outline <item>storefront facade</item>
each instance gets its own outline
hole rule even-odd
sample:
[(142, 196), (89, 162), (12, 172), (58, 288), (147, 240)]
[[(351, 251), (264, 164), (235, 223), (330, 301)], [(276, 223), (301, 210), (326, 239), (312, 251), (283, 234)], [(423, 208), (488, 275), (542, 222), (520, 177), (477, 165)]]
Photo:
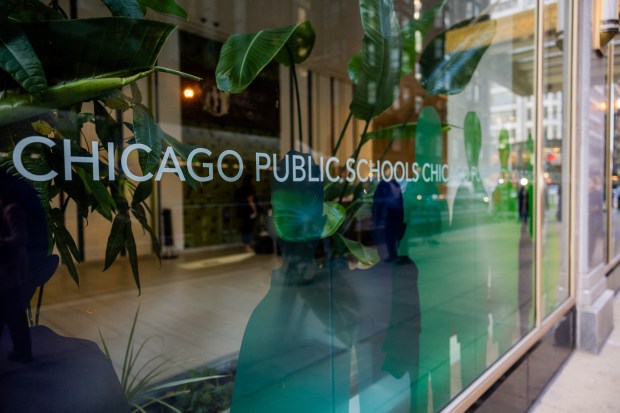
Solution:
[[(14, 177), (35, 187), (43, 203), (55, 251), (63, 262), (31, 302), (36, 321), (63, 336), (93, 340), (104, 348), (120, 377), (132, 377), (149, 358), (165, 360), (166, 371), (150, 378), (143, 389), (124, 396), (148, 411), (164, 411), (167, 403), (182, 411), (280, 412), (375, 411), (526, 411), (572, 350), (598, 352), (612, 328), (612, 297), (619, 284), (618, 151), (616, 114), (620, 109), (615, 76), (619, 69), (613, 37), (619, 13), (614, 1), (526, 0), (375, 1), (180, 1), (164, 10), (145, 0), (146, 18), (178, 26), (94, 20), (104, 16), (132, 16), (143, 11), (91, 1), (59, 3), (71, 18), (84, 19), (78, 35), (121, 44), (97, 54), (91, 40), (75, 42), (76, 70), (65, 78), (55, 55), (40, 57), (51, 92), (41, 96), (16, 74), (0, 79), (0, 137), (1, 167)], [(137, 80), (119, 91), (114, 87), (42, 110), (10, 101), (18, 85), (42, 100), (92, 70), (97, 78)], [(70, 41), (73, 28), (45, 31), (25, 17), (8, 14), (38, 52), (36, 39), (46, 33), (51, 42)], [(128, 341), (146, 354), (134, 363), (122, 361)], [(33, 330), (35, 368), (40, 330)], [(1, 116), (3, 102), (18, 108)], [(155, 50), (147, 65), (146, 48)], [(10, 345), (5, 332), (1, 349)]]

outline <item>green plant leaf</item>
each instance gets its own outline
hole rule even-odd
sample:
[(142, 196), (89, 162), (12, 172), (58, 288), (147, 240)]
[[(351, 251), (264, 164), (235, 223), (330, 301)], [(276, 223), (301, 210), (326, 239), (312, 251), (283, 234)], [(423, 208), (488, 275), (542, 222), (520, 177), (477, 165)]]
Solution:
[(2, 0), (0, 3), (0, 21), (9, 18), (15, 21), (24, 21), (61, 20), (66, 18), (60, 13), (52, 8), (47, 6), (39, 0)]
[(138, 5), (138, 0), (101, 0), (111, 12), (115, 16), (129, 17), (136, 18), (142, 18), (143, 14)]
[(126, 221), (126, 239), (125, 244), (127, 249), (127, 253), (129, 260), (134, 280), (138, 289), (139, 294), (141, 294), (141, 284), (139, 276), (139, 270), (138, 263), (137, 250), (132, 228), (131, 223), (131, 219), (128, 218)]
[(380, 114), (390, 106), (398, 95), (401, 69), (402, 51), (402, 41), (398, 22), (391, 0), (360, 0), (360, 9), (364, 34), (362, 49), (362, 64), (357, 85), (355, 89), (350, 107), (351, 112), (359, 119), (368, 120)]
[(104, 267), (104, 271), (110, 267), (125, 245), (125, 241), (126, 221), (130, 219), (127, 214), (122, 212), (117, 214), (113, 221), (111, 230), (108, 238), (105, 255)]
[(475, 112), (467, 112), (464, 122), (464, 136), (466, 157), (469, 167), (478, 166), (480, 151), (481, 150), (482, 132), (480, 120)]
[(338, 238), (343, 242), (346, 247), (363, 265), (371, 266), (376, 264), (381, 260), (375, 248), (368, 247), (356, 241), (351, 240), (345, 237), (338, 233)]
[(94, 104), (95, 126), (97, 135), (102, 144), (112, 143), (116, 143), (117, 138), (118, 126), (116, 121), (111, 116), (101, 103), (95, 100), (93, 103)]
[[(195, 148), (194, 146), (185, 144), (168, 134), (164, 132), (163, 137), (164, 142), (168, 145), (172, 147), (179, 156), (185, 160), (188, 160), (190, 154)], [(188, 175), (183, 174), (186, 176)]]
[(94, 196), (96, 203), (95, 207), (101, 214), (105, 218), (110, 221), (112, 220), (112, 210), (117, 208), (114, 200), (106, 188), (101, 181), (95, 180), (93, 179), (92, 172), (87, 172), (84, 168), (78, 167), (74, 167), (78, 175), (81, 179), (88, 193)]
[(402, 54), (401, 76), (404, 76), (408, 74), (413, 72), (415, 68), (417, 56), (416, 41), (416, 31), (411, 29), (411, 27), (409, 24), (404, 26), (401, 30), (403, 56)]
[(171, 388), (183, 385), (215, 379), (229, 377), (226, 375), (215, 375), (213, 376), (207, 376), (197, 377), (186, 379), (178, 380), (170, 382), (167, 382), (163, 384), (149, 388), (148, 392), (158, 391), (159, 390)]
[(146, 174), (154, 170), (159, 164), (161, 157), (161, 153), (163, 146), (163, 133), (153, 118), (148, 108), (140, 104), (133, 107), (133, 113), (134, 129), (136, 142), (148, 146), (152, 150), (147, 154), (140, 152), (140, 165), (143, 173)]
[(223, 45), (216, 70), (217, 85), (220, 90), (230, 93), (238, 93), (244, 90), (269, 63), (275, 60), (283, 64), (290, 64), (290, 60), (285, 51), (281, 53), (285, 46), (289, 47), (295, 63), (301, 63), (309, 56), (314, 42), (314, 31), (309, 21), (282, 28), (261, 30), (260, 32), (251, 34), (238, 34), (230, 36)]
[(54, 208), (48, 215), (48, 222), (50, 223), (54, 241), (63, 262), (66, 265), (70, 275), (79, 287), (79, 278), (74, 260), (78, 258), (79, 253), (75, 242), (65, 227), (64, 220), (64, 214), (60, 209)]
[(29, 93), (40, 98), (47, 88), (47, 81), (40, 61), (26, 36), (19, 27), (9, 20), (0, 21), (0, 68), (6, 72)]
[(314, 45), (316, 35), (313, 27), (308, 20), (297, 25), (292, 34), (285, 43), (285, 47), (281, 48), (275, 59), (277, 62), (289, 67), (293, 66), (295, 64), (299, 64), (306, 60), (311, 53)]
[(176, 28), (172, 24), (139, 18), (117, 17), (18, 23), (18, 27), (25, 33), (43, 66), (50, 85), (63, 82), (74, 81), (80, 79), (92, 79), (104, 77), (125, 77), (154, 67), (160, 52), (170, 34)]
[(188, 14), (182, 7), (177, 4), (175, 0), (138, 0), (139, 5), (143, 8), (149, 8), (159, 12), (177, 16), (184, 19), (188, 19)]
[(94, 79), (84, 79), (53, 86), (48, 89), (43, 101), (40, 101), (30, 94), (25, 94), (10, 96), (4, 99), (0, 100), (0, 126), (5, 126), (9, 124), (45, 113), (55, 108), (59, 108), (66, 107), (79, 102), (84, 102), (103, 95), (108, 92), (121, 87), (127, 85), (136, 80), (147, 76), (157, 70), (157, 67), (128, 77), (106, 77)]
[(115, 110), (119, 110), (124, 111), (131, 108), (132, 104), (131, 99), (122, 93), (122, 91), (118, 89), (114, 89), (100, 96), (99, 99), (109, 108)]
[(142, 95), (136, 83), (137, 82), (134, 82), (130, 84), (130, 85), (133, 103), (139, 104), (142, 103)]
[(132, 206), (132, 210), (133, 214), (141, 225), (143, 229), (149, 233), (153, 245), (153, 249), (157, 257), (161, 262), (160, 250), (161, 250), (159, 241), (156, 234), (152, 228), (148, 223), (146, 215), (144, 209), (141, 204), (137, 204)]
[[(480, 61), (491, 44), (496, 30), (496, 20), (470, 19), (455, 26), (442, 33), (432, 40), (424, 50), (420, 59), (421, 73), (421, 84), (430, 95), (445, 94), (450, 95), (460, 93), (467, 85), (471, 79)], [(450, 52), (446, 52), (446, 43), (449, 35), (452, 44)]]
[(139, 183), (134, 192), (132, 201), (132, 205), (136, 205), (144, 201), (152, 194), (153, 188), (153, 184), (151, 180), (147, 180)]
[(344, 221), (346, 216), (346, 212), (343, 206), (336, 202), (323, 202), (323, 214), (327, 217), (325, 225), (322, 233), (321, 238), (326, 238), (334, 235), (338, 229)]

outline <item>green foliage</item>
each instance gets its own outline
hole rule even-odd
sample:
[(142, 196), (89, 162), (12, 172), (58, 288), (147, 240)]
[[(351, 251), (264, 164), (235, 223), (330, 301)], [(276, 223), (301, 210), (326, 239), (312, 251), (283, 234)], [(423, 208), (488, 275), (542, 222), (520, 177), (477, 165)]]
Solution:
[(326, 238), (334, 235), (343, 222), (346, 216), (345, 208), (341, 205), (335, 202), (323, 202), (323, 215), (326, 216), (326, 222), (321, 235), (321, 238)]
[[(136, 286), (140, 290), (137, 250), (132, 224), (134, 219), (150, 237), (157, 255), (160, 251), (157, 236), (149, 224), (151, 213), (146, 202), (154, 189), (151, 183), (144, 183), (136, 187), (125, 179), (107, 160), (107, 143), (125, 144), (124, 130), (129, 129), (134, 135), (131, 139), (149, 146), (152, 150), (140, 163), (145, 174), (157, 167), (167, 145), (173, 145), (178, 155), (187, 157), (187, 148), (160, 129), (147, 107), (141, 104), (142, 96), (134, 82), (157, 71), (196, 78), (173, 70), (155, 66), (159, 54), (175, 25), (143, 19), (142, 7), (186, 17), (185, 11), (172, 0), (102, 0), (115, 17), (69, 20), (55, 2), (49, 7), (37, 0), (4, 0), (0, 6), (0, 136), (2, 151), (9, 154), (0, 160), (0, 167), (17, 176), (12, 157), (12, 148), (20, 139), (37, 133), (53, 139), (55, 146), (30, 145), (21, 160), (31, 172), (42, 174), (50, 170), (63, 171), (65, 154), (61, 139), (70, 139), (72, 155), (92, 156), (91, 152), (99, 151), (100, 179), (94, 179), (92, 164), (72, 164), (73, 180), (65, 180), (62, 174), (50, 182), (30, 182), (38, 192), (47, 216), (50, 238), (75, 282), (80, 283), (75, 262), (81, 258), (74, 240), (64, 225), (64, 213), (70, 201), (75, 202), (78, 211), (84, 219), (96, 212), (111, 222), (104, 265), (107, 269), (124, 250), (127, 254)], [(110, 111), (124, 112), (132, 108), (134, 115), (132, 122), (118, 123)], [(94, 123), (96, 136), (86, 138), (82, 127), (88, 123)], [(58, 207), (52, 207), (59, 192), (65, 193), (65, 202)], [(83, 111), (83, 102), (92, 102), (93, 113)], [(120, 91), (123, 86), (131, 86), (131, 98)], [(96, 147), (82, 146), (88, 140), (100, 141)], [(110, 169), (115, 170), (116, 180), (107, 175)]]
[(142, 18), (146, 13), (148, 8), (149, 8), (162, 13), (174, 15), (185, 19), (189, 18), (187, 12), (173, 0), (102, 0), (106, 7), (111, 11), (114, 16), (120, 16), (138, 18)]
[(146, 8), (149, 8), (159, 12), (174, 15), (188, 20), (188, 14), (182, 7), (177, 4), (175, 0), (137, 0), (144, 13), (146, 13)]
[(464, 134), (466, 154), (469, 166), (477, 166), (482, 143), (482, 131), (479, 116), (474, 112), (467, 112), (464, 122)]
[[(205, 368), (198, 370), (190, 370), (187, 374), (187, 383), (179, 387), (177, 391), (166, 395), (168, 403), (175, 408), (182, 412), (209, 413), (219, 413), (224, 411), (231, 406), (234, 384), (230, 379), (224, 378), (222, 381), (222, 377), (216, 369), (212, 368)], [(212, 380), (205, 380), (204, 377), (210, 377), (215, 378)]]
[[(169, 353), (159, 354), (145, 361), (141, 360), (140, 356), (145, 347), (154, 337), (149, 337), (140, 344), (136, 343), (134, 336), (140, 309), (138, 306), (134, 316), (122, 361), (122, 369), (119, 377), (124, 394), (132, 408), (132, 413), (139, 412), (145, 412), (147, 407), (153, 405), (159, 405), (165, 407), (167, 411), (179, 412), (179, 410), (165, 400), (187, 392), (189, 387), (199, 386), (201, 382), (213, 379), (216, 380), (226, 376), (217, 375), (217, 371), (209, 370), (209, 375), (196, 375), (191, 371), (188, 378), (182, 380), (178, 380), (156, 384), (154, 382), (175, 365), (171, 360)], [(107, 344), (100, 330), (99, 334), (105, 356), (113, 363)], [(176, 389), (183, 385), (183, 389), (168, 393), (163, 396), (152, 396), (166, 389)]]
[(31, 21), (54, 20), (62, 20), (66, 17), (61, 13), (53, 8), (47, 6), (39, 0), (3, 0), (0, 3), (0, 20), (10, 19), (14, 21)]
[[(471, 79), (481, 59), (492, 42), (496, 29), (496, 22), (492, 20), (471, 19), (460, 23), (445, 31), (432, 40), (422, 54), (420, 61), (422, 78), (421, 83), (426, 90), (428, 94), (445, 94), (450, 95), (460, 93), (467, 85)], [(447, 34), (462, 29), (458, 37), (458, 42), (450, 52), (446, 53), (445, 48)]]
[[(458, 24), (431, 40), (423, 51), (418, 50), (419, 45), (446, 4), (448, 0), (443, 0), (434, 7), (423, 9), (417, 18), (400, 27), (391, 0), (360, 0), (360, 11), (364, 36), (361, 51), (353, 55), (347, 67), (348, 74), (355, 87), (349, 115), (332, 152), (335, 157), (353, 116), (367, 122), (364, 131), (359, 138), (357, 148), (351, 157), (357, 159), (363, 145), (370, 140), (396, 141), (410, 139), (427, 132), (418, 130), (418, 122), (408, 122), (412, 115), (403, 123), (368, 133), (370, 121), (390, 107), (399, 94), (400, 78), (415, 71), (417, 62), (420, 68), (421, 82), (428, 95), (459, 93), (465, 88), (494, 37), (495, 22), (480, 22), (481, 19), (471, 19)], [(249, 35), (232, 35), (224, 45), (217, 70), (218, 86), (223, 91), (237, 93), (243, 91), (269, 62), (275, 60), (288, 66), (291, 62), (281, 60), (288, 50), (297, 50), (287, 46), (291, 35), (305, 23), (280, 29), (265, 30)], [(336, 235), (335, 250), (339, 253), (344, 250), (356, 257), (359, 261), (370, 265), (378, 260), (377, 252), (343, 236), (355, 219), (368, 214), (372, 193), (360, 184), (355, 188), (350, 188), (348, 181), (326, 182), (324, 190), (325, 208), (328, 219), (322, 237)], [(274, 222), (278, 235), (284, 239), (295, 240), (299, 238), (301, 218), (295, 215), (299, 213), (294, 196), (284, 199), (282, 194), (275, 194), (276, 201), (281, 204), (290, 203), (284, 214), (285, 218)], [(436, 133), (446, 132), (454, 126), (442, 122), (428, 110), (420, 114), (422, 118), (432, 118), (432, 139), (437, 139)], [(449, 53), (445, 51), (446, 36), (450, 32), (464, 27), (468, 28)], [(353, 199), (343, 213), (335, 206), (352, 195)], [(299, 93), (293, 64), (292, 74), (298, 101)], [(466, 122), (467, 134), (473, 130), (471, 120)], [(298, 119), (301, 138), (301, 111), (298, 107)], [(339, 225), (334, 232), (334, 222)]]
[(385, 111), (393, 102), (398, 95), (400, 78), (402, 55), (402, 45), (399, 25), (391, 0), (360, 0), (360, 9), (364, 34), (362, 49), (362, 62), (357, 84), (350, 107), (351, 112), (358, 118), (367, 121)]
[(136, 0), (102, 0), (106, 7), (111, 11), (114, 16), (121, 16), (138, 18), (142, 18), (143, 14)]
[(267, 65), (274, 60), (282, 64), (289, 66), (293, 63), (301, 63), (308, 57), (314, 44), (315, 35), (312, 26), (308, 21), (298, 24), (276, 29), (267, 29), (251, 34), (238, 34), (230, 36), (223, 45), (216, 69), (216, 77), (218, 88), (223, 91), (230, 93), (238, 93), (244, 90)]
[(370, 266), (377, 264), (380, 260), (379, 256), (376, 249), (369, 247), (365, 246), (359, 242), (346, 238), (338, 233), (338, 238), (344, 243), (347, 248), (361, 263), (365, 265)]
[(43, 67), (26, 36), (18, 26), (10, 21), (6, 20), (1, 22), (0, 27), (0, 43), (3, 47), (0, 48), (0, 68), (6, 72), (28, 92), (36, 97), (40, 98), (47, 88), (47, 82), (43, 71)]

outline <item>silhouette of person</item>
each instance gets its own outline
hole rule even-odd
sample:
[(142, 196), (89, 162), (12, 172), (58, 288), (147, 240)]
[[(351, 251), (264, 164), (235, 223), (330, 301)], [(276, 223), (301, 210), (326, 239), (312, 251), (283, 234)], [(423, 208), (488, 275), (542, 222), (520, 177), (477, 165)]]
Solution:
[(258, 211), (256, 201), (256, 195), (251, 175), (246, 175), (243, 180), (241, 187), (236, 190), (234, 195), (237, 209), (237, 215), (240, 222), (240, 229), (242, 236), (242, 241), (247, 252), (251, 251), (252, 237), (258, 215)]
[(30, 333), (24, 309), (24, 297), (23, 288), (28, 275), (27, 244), (28, 240), (27, 217), (21, 206), (14, 197), (16, 187), (11, 185), (12, 181), (4, 172), (0, 172), (0, 263), (0, 324), (0, 336), (5, 325), (9, 328), (14, 350), (8, 356), (9, 361), (28, 362), (32, 360), (32, 353)]
[(467, 178), (462, 181), (457, 191), (453, 206), (453, 215), (451, 225), (451, 240), (450, 247), (458, 258), (460, 269), (453, 277), (453, 282), (458, 285), (450, 304), (454, 311), (454, 326), (461, 351), (461, 377), (463, 386), (469, 385), (486, 367), (486, 350), (488, 315), (487, 299), (489, 295), (487, 284), (488, 267), (486, 254), (481, 245), (483, 240), (488, 208), (488, 198), (478, 170), (482, 141), (481, 125), (478, 116), (473, 112), (468, 112), (464, 122), (464, 144), (469, 172)]
[[(334, 373), (337, 334), (330, 328), (332, 311), (329, 290), (329, 275), (319, 268), (314, 258), (315, 250), (321, 238), (326, 221), (323, 211), (323, 188), (321, 182), (293, 181), (293, 173), (287, 173), (287, 177), (282, 183), (274, 178), (272, 185), (273, 224), (282, 252), (282, 266), (272, 271), (270, 290), (253, 311), (246, 327), (240, 348), (231, 409), (231, 413), (287, 413), (291, 412), (312, 413), (323, 413), (332, 411), (348, 411), (349, 389), (334, 381), (342, 375)], [(292, 156), (300, 153), (290, 151), (279, 164), (280, 176), (285, 176), (285, 170), (291, 172)], [(318, 169), (309, 155), (302, 155), (309, 163), (308, 167)], [(312, 176), (318, 176), (318, 171), (313, 171)], [(346, 351), (346, 345), (339, 350)]]
[(517, 192), (513, 183), (509, 165), (509, 161), (511, 148), (508, 131), (505, 129), (501, 129), (498, 140), (498, 152), (500, 163), (500, 176), (495, 190), (493, 194), (493, 213), (499, 219), (509, 219), (514, 217), (517, 210)]
[[(408, 373), (410, 400), (410, 412), (416, 412), (419, 397), (426, 397), (426, 380), (421, 387), (418, 382), (420, 349), (419, 342), (421, 324), (419, 294), (417, 284), (418, 270), (415, 264), (409, 257), (398, 255), (399, 244), (405, 232), (403, 199), (399, 185), (393, 181), (383, 181), (378, 185), (373, 199), (372, 216), (373, 224), (371, 234), (376, 243), (378, 252), (382, 261), (370, 270), (384, 275), (385, 282), (391, 284), (391, 298), (384, 302), (390, 306), (389, 320), (382, 347), (385, 358), (381, 369), (399, 380)], [(392, 393), (384, 393), (385, 402), (394, 397), (396, 389), (392, 389)]]
[(417, 403), (417, 412), (427, 412), (429, 379), (432, 384), (433, 409), (439, 409), (450, 400), (450, 339), (454, 332), (454, 314), (449, 302), (460, 288), (453, 278), (460, 268), (460, 264), (453, 258), (454, 252), (449, 245), (445, 245), (445, 230), (447, 226), (447, 205), (440, 192), (438, 176), (430, 174), (431, 166), (443, 163), (443, 133), (439, 115), (433, 107), (424, 107), (420, 113), (416, 130), (415, 143), (415, 152), (416, 160), (422, 169), (418, 182), (408, 182), (403, 195), (406, 228), (405, 233), (398, 247), (401, 256), (407, 256), (416, 263), (419, 273), (419, 284), (420, 310), (423, 315), (420, 337), (420, 356)]

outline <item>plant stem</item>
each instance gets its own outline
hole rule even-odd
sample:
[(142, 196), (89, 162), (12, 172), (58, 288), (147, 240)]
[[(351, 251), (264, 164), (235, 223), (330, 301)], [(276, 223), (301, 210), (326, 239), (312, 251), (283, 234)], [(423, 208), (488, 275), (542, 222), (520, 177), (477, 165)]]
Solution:
[[(366, 121), (364, 129), (357, 147), (352, 157), (354, 160), (356, 162), (362, 147), (365, 142), (365, 137), (369, 127), (372, 118), (370, 118)], [(339, 203), (342, 203), (346, 190), (348, 186), (348, 182), (345, 178), (345, 182), (343, 188), (343, 189), (339, 198)]]
[(348, 116), (341, 132), (338, 140), (332, 152), (332, 156), (336, 156), (338, 150), (340, 146), (353, 115), (350, 111)]
[(298, 81), (296, 73), (295, 62), (294, 62), (292, 53), (287, 44), (286, 46), (287, 50), (291, 64), (291, 75), (293, 78), (295, 90), (296, 99), (298, 116), (299, 143), (300, 147), (301, 152), (302, 141), (303, 143), (302, 132), (302, 121), (301, 112), (300, 95)]
[(387, 154), (393, 146), (394, 140), (390, 140), (386, 148), (380, 158), (381, 161), (383, 161)]
[(297, 105), (298, 119), (299, 140), (300, 150), (301, 152), (302, 141), (303, 143), (302, 130), (302, 121), (301, 112), (300, 95), (297, 77), (295, 68), (294, 63), (291, 67), (291, 70), (294, 82), (295, 88), (295, 92)]

